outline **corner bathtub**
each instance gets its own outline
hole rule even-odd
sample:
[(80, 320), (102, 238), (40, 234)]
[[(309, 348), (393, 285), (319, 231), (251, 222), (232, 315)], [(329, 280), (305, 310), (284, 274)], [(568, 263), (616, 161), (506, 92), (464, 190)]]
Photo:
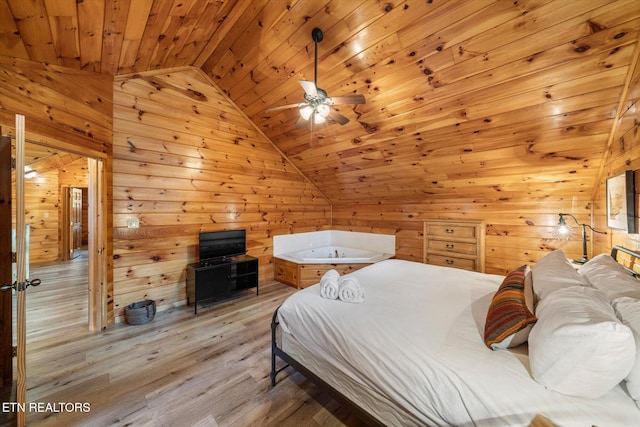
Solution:
[(319, 264), (338, 264), (361, 263), (374, 263), (388, 258), (392, 255), (363, 249), (352, 248), (337, 246), (323, 246), (325, 247), (313, 248), (299, 251), (288, 254), (283, 254), (282, 257), (298, 263)]
[(395, 255), (363, 249), (352, 248), (340, 246), (323, 246), (277, 255), (274, 259), (274, 276), (276, 280), (299, 289), (318, 283), (323, 275), (331, 269), (337, 270), (341, 275), (355, 271), (365, 266), (393, 257)]

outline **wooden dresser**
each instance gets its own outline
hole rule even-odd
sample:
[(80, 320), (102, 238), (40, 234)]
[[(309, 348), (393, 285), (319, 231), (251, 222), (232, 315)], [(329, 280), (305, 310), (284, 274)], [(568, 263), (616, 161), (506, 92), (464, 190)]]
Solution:
[(430, 220), (424, 222), (424, 246), (423, 263), (452, 267), (481, 272), (485, 272), (485, 234), (486, 228), (484, 222), (480, 221), (454, 220)]

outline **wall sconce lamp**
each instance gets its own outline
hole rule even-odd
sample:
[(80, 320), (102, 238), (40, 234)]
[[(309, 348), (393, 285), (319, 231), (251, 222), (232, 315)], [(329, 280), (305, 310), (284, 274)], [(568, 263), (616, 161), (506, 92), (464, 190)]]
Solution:
[(574, 259), (573, 262), (583, 264), (588, 261), (587, 252), (587, 244), (586, 229), (587, 227), (594, 232), (601, 234), (607, 234), (606, 232), (597, 230), (587, 224), (577, 222), (579, 221), (573, 215), (564, 213), (559, 213), (558, 232), (559, 236), (568, 236), (570, 230), (566, 223), (565, 217), (569, 217), (573, 219), (578, 226), (581, 226), (582, 230), (582, 237), (583, 257), (580, 259)]

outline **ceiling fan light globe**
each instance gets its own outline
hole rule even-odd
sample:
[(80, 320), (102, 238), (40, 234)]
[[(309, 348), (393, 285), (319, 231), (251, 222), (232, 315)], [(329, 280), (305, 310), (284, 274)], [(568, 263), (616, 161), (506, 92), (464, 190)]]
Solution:
[(308, 120), (313, 112), (313, 108), (310, 106), (309, 105), (302, 107), (300, 110), (300, 114), (303, 119)]
[(325, 122), (327, 120), (318, 112), (317, 111), (314, 115), (314, 123), (317, 124), (321, 124)]
[(330, 111), (330, 107), (328, 105), (324, 104), (320, 104), (317, 108), (317, 113), (321, 115), (324, 119), (325, 118), (329, 115)]

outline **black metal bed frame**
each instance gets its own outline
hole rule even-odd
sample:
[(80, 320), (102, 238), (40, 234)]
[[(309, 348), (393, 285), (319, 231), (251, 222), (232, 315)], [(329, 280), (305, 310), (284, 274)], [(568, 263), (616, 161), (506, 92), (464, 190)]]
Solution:
[[(621, 246), (616, 245), (612, 247), (611, 253), (611, 257), (615, 260), (619, 262), (617, 258), (617, 253), (622, 252), (627, 254), (635, 258), (640, 260), (640, 253), (631, 250)], [(640, 274), (640, 273), (628, 267), (623, 265), (624, 268), (632, 274), (636, 279)]]
[[(290, 366), (329, 394), (333, 398), (350, 411), (361, 420), (369, 426), (381, 427), (385, 426), (381, 422), (363, 409), (347, 397), (296, 360), (279, 347), (277, 343), (277, 331), (279, 327), (279, 322), (277, 318), (279, 307), (273, 313), (271, 325), (272, 343), (271, 370), (270, 376), (272, 388), (276, 385), (276, 375)], [(276, 365), (276, 356), (284, 361), (286, 365), (277, 370)]]

